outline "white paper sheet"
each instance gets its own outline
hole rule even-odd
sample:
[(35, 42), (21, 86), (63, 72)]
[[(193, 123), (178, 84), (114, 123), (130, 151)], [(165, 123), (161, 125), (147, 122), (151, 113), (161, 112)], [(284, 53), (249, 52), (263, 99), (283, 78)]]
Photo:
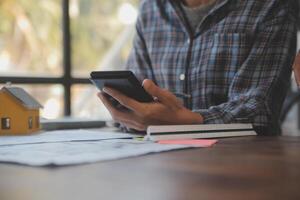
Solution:
[(62, 142), (79, 141), (88, 141), (101, 140), (114, 139), (129, 138), (133, 138), (133, 135), (128, 134), (120, 132), (97, 131), (83, 130), (61, 130), (59, 131), (54, 131), (42, 132), (38, 134), (26, 136), (1, 136), (0, 139), (0, 146), (7, 145), (27, 144), (44, 143)]
[(164, 145), (147, 141), (139, 141), (132, 139), (114, 139), (108, 140), (81, 142), (65, 142), (53, 143), (31, 144), (0, 146), (0, 162), (9, 162), (35, 166), (58, 165), (56, 166), (65, 165), (70, 165), (87, 163), (124, 158), (158, 152), (168, 151), (177, 149), (188, 148), (192, 146), (184, 145)]

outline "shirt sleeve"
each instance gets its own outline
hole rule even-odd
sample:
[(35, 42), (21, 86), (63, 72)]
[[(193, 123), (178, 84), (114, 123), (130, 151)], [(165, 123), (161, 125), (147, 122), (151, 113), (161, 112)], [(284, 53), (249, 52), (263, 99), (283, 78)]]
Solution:
[(145, 40), (142, 32), (146, 21), (147, 21), (144, 12), (147, 6), (145, 1), (142, 1), (139, 10), (139, 15), (136, 24), (136, 31), (131, 52), (128, 58), (127, 62), (125, 66), (125, 69), (134, 72), (134, 73), (140, 81), (141, 81), (147, 78), (152, 79), (153, 79), (152, 68), (151, 61), (148, 52)]
[(271, 13), (277, 13), (261, 23), (255, 36), (253, 45), (247, 58), (239, 69), (230, 85), (228, 93), (228, 101), (220, 105), (209, 107), (211, 108), (200, 110), (193, 110), (199, 113), (204, 117), (204, 123), (208, 124), (217, 123), (233, 123), (244, 122), (251, 123), (256, 127), (270, 127), (279, 126), (279, 116), (289, 83), (291, 72), (291, 68), (296, 46), (296, 25), (295, 18), (285, 8), (280, 10), (276, 10)]

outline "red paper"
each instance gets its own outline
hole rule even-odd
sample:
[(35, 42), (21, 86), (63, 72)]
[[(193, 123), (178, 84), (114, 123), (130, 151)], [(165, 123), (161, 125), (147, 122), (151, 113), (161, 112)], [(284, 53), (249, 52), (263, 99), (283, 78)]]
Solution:
[(209, 147), (216, 143), (218, 141), (216, 140), (200, 139), (191, 139), (189, 140), (161, 140), (157, 142), (160, 144), (165, 144), (182, 145), (190, 145), (196, 147)]

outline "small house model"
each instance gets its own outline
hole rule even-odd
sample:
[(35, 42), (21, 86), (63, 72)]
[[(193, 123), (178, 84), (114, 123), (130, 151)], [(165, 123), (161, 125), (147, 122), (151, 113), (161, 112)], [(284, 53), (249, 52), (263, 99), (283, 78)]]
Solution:
[(39, 103), (23, 89), (16, 87), (7, 86), (0, 88), (0, 135), (21, 135), (33, 133), (40, 130), (40, 116), (39, 111), (42, 107), (40, 103)]

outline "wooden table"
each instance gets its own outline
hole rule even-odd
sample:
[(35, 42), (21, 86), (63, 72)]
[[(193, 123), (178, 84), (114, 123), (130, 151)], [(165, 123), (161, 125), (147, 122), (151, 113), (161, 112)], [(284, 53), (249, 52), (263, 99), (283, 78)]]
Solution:
[(218, 144), (211, 148), (182, 150), (113, 161), (78, 166), (49, 168), (37, 168), (6, 164), (0, 164), (0, 200), (19, 200), (78, 199), (82, 200), (89, 199), (105, 200), (109, 199), (154, 200), (224, 199), (237, 200), (253, 199), (257, 200), (262, 199), (300, 199), (300, 138), (286, 137), (246, 137), (242, 138), (221, 139)]

